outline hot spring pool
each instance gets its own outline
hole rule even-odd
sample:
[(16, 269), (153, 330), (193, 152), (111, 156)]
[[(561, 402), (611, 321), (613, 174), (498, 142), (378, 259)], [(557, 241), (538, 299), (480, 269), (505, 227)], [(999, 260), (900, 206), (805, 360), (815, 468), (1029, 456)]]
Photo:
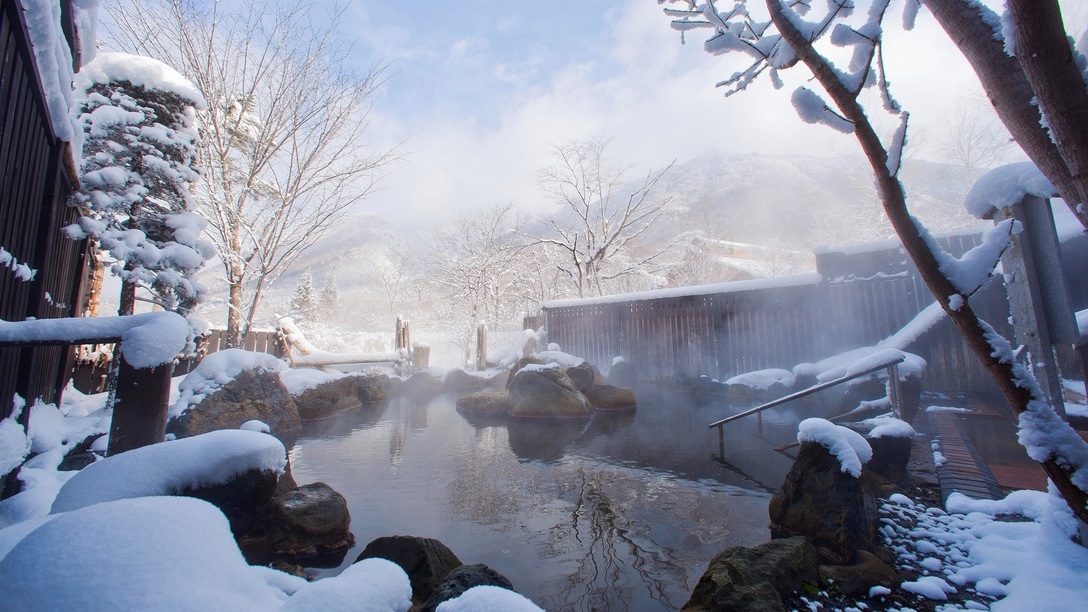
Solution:
[(726, 463), (711, 458), (718, 453), (717, 433), (706, 424), (743, 409), (711, 400), (701, 403), (667, 391), (638, 393), (639, 409), (629, 414), (597, 414), (591, 421), (563, 424), (515, 421), (473, 422), (455, 411), (453, 395), (418, 401), (402, 396), (381, 407), (366, 408), (326, 421), (308, 424), (289, 452), (294, 477), (299, 484), (324, 481), (348, 498), (357, 545), (343, 562), (349, 565), (368, 542), (380, 536), (411, 535), (437, 538), (448, 546), (466, 563), (484, 563), (510, 579), (516, 589), (547, 610), (678, 610), (713, 556), (727, 546), (756, 544), (768, 538), (766, 503), (790, 466), (789, 459), (771, 450), (773, 446), (795, 439), (798, 415), (785, 406), (768, 412), (760, 427), (753, 416), (731, 424), (726, 429)]

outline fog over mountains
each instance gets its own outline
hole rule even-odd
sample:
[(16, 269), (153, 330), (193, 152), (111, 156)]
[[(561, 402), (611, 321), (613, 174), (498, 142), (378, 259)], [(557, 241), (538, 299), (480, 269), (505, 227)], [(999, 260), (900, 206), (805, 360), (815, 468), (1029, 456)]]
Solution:
[[(671, 197), (672, 211), (648, 235), (651, 241), (666, 241), (682, 231), (701, 230), (709, 238), (776, 248), (807, 251), (818, 246), (838, 246), (879, 240), (895, 236), (882, 215), (868, 166), (862, 159), (769, 155), (726, 155), (698, 158), (676, 164), (662, 180), (656, 195)], [(379, 268), (400, 265), (409, 276), (424, 275), (430, 240), (426, 232), (405, 233), (376, 214), (366, 212), (338, 223), (324, 239), (300, 257), (292, 269), (278, 279), (269, 291), (264, 310), (267, 316), (283, 311), (303, 272), (310, 272), (319, 291), (326, 278), (334, 278), (340, 293), (380, 305), (381, 293), (396, 289), (386, 286), (389, 272)], [(962, 169), (950, 164), (907, 160), (902, 174), (912, 212), (936, 232), (960, 229), (977, 223), (966, 214), (961, 204), (966, 187)], [(225, 286), (211, 283), (213, 296), (225, 292)], [(216, 321), (215, 304), (209, 304), (208, 319)], [(645, 177), (631, 172), (627, 177), (633, 184)]]

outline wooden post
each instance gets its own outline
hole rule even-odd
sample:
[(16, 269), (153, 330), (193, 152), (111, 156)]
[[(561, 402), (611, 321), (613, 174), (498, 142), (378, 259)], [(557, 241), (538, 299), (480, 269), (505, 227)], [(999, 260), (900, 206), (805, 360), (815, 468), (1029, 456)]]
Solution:
[(1030, 359), (1029, 368), (1034, 372), (1044, 392), (1059, 415), (1065, 417), (1062, 386), (1054, 353), (1053, 344), (1073, 344), (1080, 340), (1060, 264), (1060, 252), (1049, 200), (1027, 195), (1022, 201), (993, 215), (995, 222), (1009, 218), (1017, 219), (1023, 226), (1023, 231), (1012, 236), (1011, 246), (1001, 257), (1012, 316), (1016, 342), (1025, 346)]
[(900, 403), (900, 397), (901, 391), (898, 367), (898, 363), (894, 363), (889, 365), (887, 369), (888, 381), (887, 388), (890, 400), (892, 416), (895, 418), (901, 418)]
[(173, 368), (173, 362), (148, 369), (133, 368), (121, 355), (119, 362), (118, 380), (107, 455), (110, 456), (164, 440), (168, 413), (171, 376)]
[(478, 371), (486, 369), (487, 360), (487, 326), (486, 322), (480, 322), (477, 328), (475, 369)]
[(422, 370), (429, 367), (429, 354), (430, 348), (428, 344), (416, 343), (413, 346), (413, 366), (418, 370)]

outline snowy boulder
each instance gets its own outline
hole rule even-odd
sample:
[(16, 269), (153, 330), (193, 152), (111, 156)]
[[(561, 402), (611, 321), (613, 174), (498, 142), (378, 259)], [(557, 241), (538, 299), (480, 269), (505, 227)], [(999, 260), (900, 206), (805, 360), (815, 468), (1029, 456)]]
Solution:
[[(873, 477), (869, 472), (861, 470), (862, 462), (858, 452), (864, 441), (858, 433), (834, 432), (838, 437), (828, 443), (803, 439), (796, 460), (768, 505), (772, 537), (805, 536), (815, 545), (824, 559), (832, 565), (849, 565), (854, 563), (857, 550), (872, 548), (878, 517), (878, 506)], [(857, 477), (851, 473), (855, 468), (859, 471)]]
[(317, 482), (272, 497), (268, 522), (268, 543), (272, 556), (278, 559), (305, 560), (311, 563), (320, 556), (319, 565), (338, 566), (347, 551), (355, 543), (354, 536), (349, 532), (350, 516), (346, 499), (339, 493), (324, 483)]
[(732, 547), (718, 554), (710, 563), (682, 609), (701, 612), (721, 610), (785, 612), (784, 598), (801, 591), (807, 586), (817, 586), (819, 582), (818, 554), (815, 548), (801, 536), (784, 539), (778, 539), (752, 547)]
[(420, 603), (427, 601), (439, 586), (454, 569), (463, 565), (452, 550), (436, 539), (411, 536), (390, 536), (376, 539), (367, 545), (356, 561), (356, 564), (367, 559), (378, 558), (385, 559), (397, 564), (408, 574), (411, 583), (413, 599)]
[(282, 473), (286, 462), (286, 452), (281, 442), (267, 434), (238, 430), (212, 432), (199, 436), (154, 444), (109, 457), (88, 466), (76, 474), (62, 486), (52, 505), (51, 513), (67, 512), (102, 502), (148, 496), (175, 495), (213, 485), (226, 483), (250, 471), (265, 471), (275, 475)]
[(874, 554), (863, 550), (858, 550), (855, 564), (846, 566), (836, 565), (820, 565), (820, 571), (821, 577), (832, 582), (841, 594), (856, 597), (865, 597), (873, 586), (880, 585), (886, 587), (894, 587), (898, 582), (898, 572)]
[(470, 589), (457, 598), (442, 603), (435, 609), (439, 612), (479, 612), (488, 611), (519, 612), (543, 612), (543, 609), (536, 605), (530, 600), (517, 593), (501, 587), (486, 585), (481, 585)]
[(347, 411), (360, 407), (361, 403), (359, 399), (356, 381), (359, 377), (345, 376), (327, 381), (293, 396), (301, 421), (319, 420), (332, 417)]
[(447, 373), (444, 380), (445, 388), (449, 390), (458, 391), (479, 391), (484, 389), (493, 381), (493, 375), (487, 376), (476, 373), (471, 373), (460, 368), (456, 368)]
[(474, 564), (470, 565), (463, 565), (452, 570), (446, 578), (435, 590), (420, 608), (420, 612), (435, 612), (439, 605), (446, 601), (458, 598), (470, 589), (481, 586), (488, 586), (501, 588), (510, 591), (514, 591), (512, 583), (506, 578), (484, 564)]
[(596, 368), (588, 362), (584, 361), (576, 365), (566, 369), (566, 374), (571, 380), (576, 388), (580, 391), (585, 392), (591, 387), (597, 384), (605, 384), (604, 378)]
[[(273, 435), (281, 437), (299, 430), (302, 426), (296, 403), (276, 372), (259, 367), (240, 371), (236, 376), (195, 403), (181, 408), (176, 404), (166, 430), (180, 439), (217, 430), (236, 429), (246, 422), (252, 420), (259, 420), (269, 425)], [(182, 381), (182, 386), (204, 366), (204, 361)], [(187, 401), (185, 390), (179, 386), (182, 391), (181, 403)]]
[(544, 365), (544, 361), (533, 356), (529, 356), (520, 359), (511, 366), (506, 384), (506, 388), (509, 389), (513, 382), (518, 372), (525, 367), (529, 365)]
[(529, 364), (521, 368), (513, 377), (509, 388), (511, 404), (509, 414), (514, 417), (523, 418), (546, 418), (550, 419), (583, 418), (590, 416), (592, 408), (588, 400), (562, 371), (558, 364), (539, 365)]
[(639, 381), (639, 373), (634, 365), (624, 360), (617, 358), (612, 365), (607, 376), (607, 383), (621, 387), (633, 387)]

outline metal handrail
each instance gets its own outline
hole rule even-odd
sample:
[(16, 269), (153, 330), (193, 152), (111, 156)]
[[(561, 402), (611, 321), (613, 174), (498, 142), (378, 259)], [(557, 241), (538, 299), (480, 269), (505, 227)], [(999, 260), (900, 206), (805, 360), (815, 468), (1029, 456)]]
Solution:
[(854, 379), (869, 375), (883, 369), (889, 369), (889, 379), (893, 381), (891, 394), (893, 412), (898, 412), (898, 364), (904, 361), (905, 357), (901, 355), (896, 359), (854, 374), (816, 385), (766, 403), (756, 407), (710, 424), (708, 428), (718, 427), (719, 445), (724, 454), (724, 440), (723, 425), (730, 422), (753, 414), (757, 414), (767, 409), (789, 402)]

